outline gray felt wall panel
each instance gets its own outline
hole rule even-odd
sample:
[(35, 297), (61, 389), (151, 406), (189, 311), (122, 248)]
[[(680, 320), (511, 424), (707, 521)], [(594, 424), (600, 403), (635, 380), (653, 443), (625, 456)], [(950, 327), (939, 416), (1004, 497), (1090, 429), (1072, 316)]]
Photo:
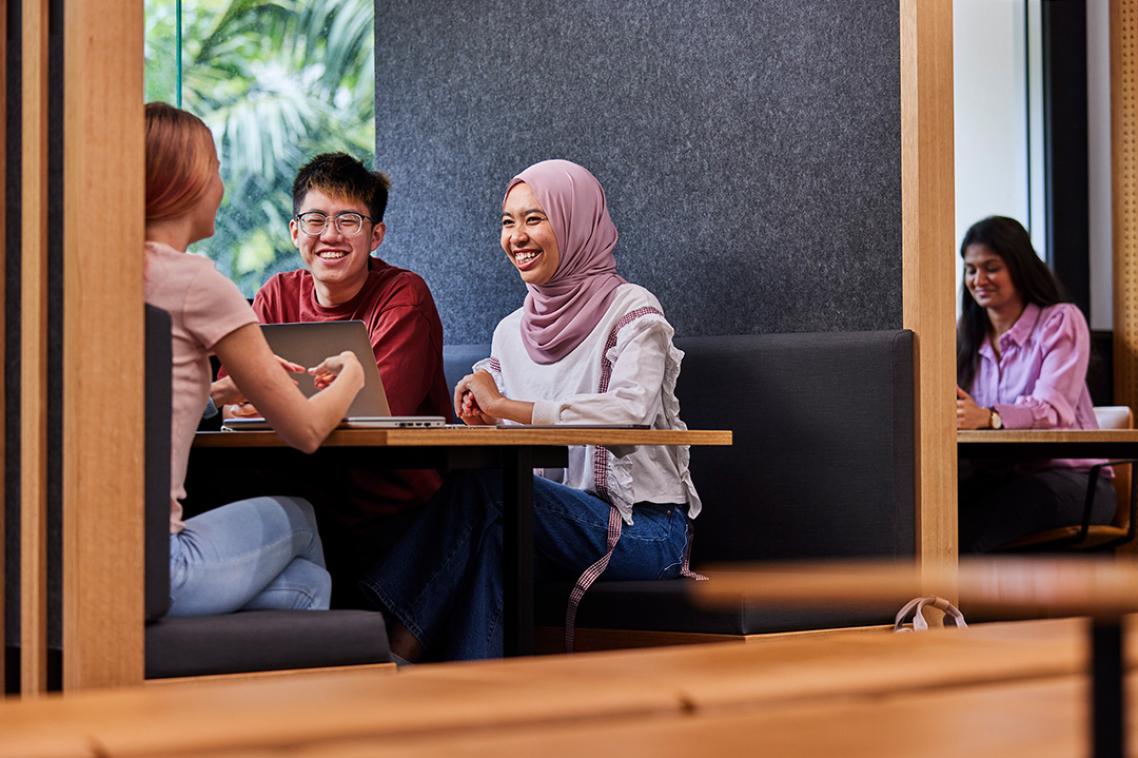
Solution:
[(497, 212), (507, 180), (531, 162), (552, 157), (570, 158), (590, 168), (605, 186), (621, 238), (616, 252), (622, 274), (656, 292), (680, 335), (887, 329), (901, 326), (899, 27), (897, 3), (880, 0), (708, 0), (699, 4), (644, 0), (583, 0), (558, 4), (536, 0), (376, 0), (377, 161), (394, 179), (383, 258), (423, 273), (436, 296), (449, 343), (486, 342), (496, 321), (520, 304), (525, 291), (498, 247)]

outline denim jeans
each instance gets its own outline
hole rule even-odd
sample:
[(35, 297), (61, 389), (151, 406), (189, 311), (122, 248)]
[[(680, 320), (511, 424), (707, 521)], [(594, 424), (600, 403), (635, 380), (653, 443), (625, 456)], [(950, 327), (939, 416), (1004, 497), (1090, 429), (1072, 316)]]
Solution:
[[(501, 475), (495, 471), (451, 474), (392, 553), (361, 580), (361, 588), (418, 639), (431, 659), (476, 659), (502, 656), (503, 539)], [(590, 494), (535, 476), (534, 497), (536, 573), (539, 581), (557, 579), (572, 581), (605, 553), (610, 504)], [(634, 507), (634, 525), (626, 525), (602, 580), (678, 578), (687, 541), (686, 506), (643, 503)]]
[(169, 616), (208, 615), (255, 609), (328, 609), (331, 591), (331, 579), (324, 565), (324, 557), (312, 506), (303, 499), (279, 496), (265, 496), (234, 502), (188, 519), (184, 531), (170, 535), (171, 603)]

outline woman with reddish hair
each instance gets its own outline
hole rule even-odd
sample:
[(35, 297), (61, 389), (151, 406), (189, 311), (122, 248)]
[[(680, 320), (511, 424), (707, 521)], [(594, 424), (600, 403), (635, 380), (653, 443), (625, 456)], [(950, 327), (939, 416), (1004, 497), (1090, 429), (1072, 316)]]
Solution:
[(331, 588), (312, 507), (304, 500), (286, 497), (261, 497), (235, 502), (183, 521), (181, 504), (190, 445), (211, 390), (209, 355), (217, 355), (225, 364), (232, 381), (214, 385), (215, 399), (222, 402), (245, 398), (254, 403), (288, 444), (311, 453), (340, 421), (364, 381), (362, 368), (351, 351), (332, 356), (310, 370), (322, 391), (306, 399), (286, 371), (302, 367), (281, 364), (267, 345), (253, 312), (236, 286), (217, 271), (209, 259), (185, 253), (190, 244), (213, 235), (215, 216), (224, 192), (211, 132), (199, 118), (161, 102), (146, 105), (146, 302), (168, 312), (172, 320), (173, 374), (170, 543), (171, 553), (171, 615), (204, 615), (247, 609), (327, 609)]

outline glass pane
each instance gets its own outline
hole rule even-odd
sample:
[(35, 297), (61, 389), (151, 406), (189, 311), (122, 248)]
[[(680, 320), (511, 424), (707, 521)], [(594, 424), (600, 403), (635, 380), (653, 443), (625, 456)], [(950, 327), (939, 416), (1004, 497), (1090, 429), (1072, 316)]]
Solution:
[(144, 47), (145, 65), (144, 69), (146, 102), (158, 100), (173, 104), (177, 103), (176, 80), (176, 7), (175, 0), (145, 0), (145, 32)]
[[(250, 297), (271, 274), (299, 267), (299, 258), (289, 239), (288, 222), (291, 215), (291, 183), (299, 166), (320, 152), (345, 150), (370, 165), (374, 159), (375, 131), (374, 96), (374, 0), (305, 0), (301, 2), (253, 3), (246, 0), (183, 0), (183, 107), (203, 118), (215, 134), (226, 191), (213, 237), (194, 246), (195, 251), (208, 255)], [(148, 32), (152, 7), (159, 16), (157, 0), (147, 0)], [(166, 0), (164, 7), (173, 15), (174, 0)]]

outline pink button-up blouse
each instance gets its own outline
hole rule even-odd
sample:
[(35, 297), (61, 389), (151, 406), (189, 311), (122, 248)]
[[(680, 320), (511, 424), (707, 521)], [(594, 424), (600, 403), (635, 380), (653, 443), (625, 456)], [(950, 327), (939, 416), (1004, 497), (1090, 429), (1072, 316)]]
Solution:
[[(985, 341), (978, 350), (980, 358), (973, 384), (968, 390), (979, 406), (995, 408), (1007, 429), (1098, 429), (1086, 380), (1090, 349), (1090, 332), (1082, 313), (1073, 304), (1061, 303), (1043, 308), (1033, 304), (1028, 304), (1013, 327), (999, 337), (1000, 356), (998, 360), (989, 341)], [(1057, 459), (1049, 462), (1051, 466), (1083, 469), (1102, 461), (1085, 459)]]

